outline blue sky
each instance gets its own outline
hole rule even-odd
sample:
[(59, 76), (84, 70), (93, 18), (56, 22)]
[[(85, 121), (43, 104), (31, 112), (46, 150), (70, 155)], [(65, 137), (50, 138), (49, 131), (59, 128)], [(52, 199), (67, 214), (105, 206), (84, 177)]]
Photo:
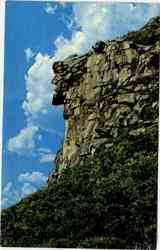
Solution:
[(131, 30), (139, 28), (153, 16), (160, 15), (160, 5), (154, 4), (110, 3), (87, 3), (77, 2), (73, 3), (55, 2), (41, 2), (7, 1), (6, 6), (5, 45), (4, 86), (4, 108), (3, 131), (3, 158), (2, 181), (2, 207), (7, 207), (15, 203), (23, 197), (43, 186), (49, 173), (54, 166), (53, 159), (63, 140), (64, 129), (63, 112), (63, 107), (53, 107), (51, 104), (54, 88), (51, 82), (53, 76), (52, 65), (55, 60), (62, 60), (69, 55), (76, 53), (80, 54), (86, 51), (98, 40), (102, 39), (104, 40), (111, 39), (124, 34)]

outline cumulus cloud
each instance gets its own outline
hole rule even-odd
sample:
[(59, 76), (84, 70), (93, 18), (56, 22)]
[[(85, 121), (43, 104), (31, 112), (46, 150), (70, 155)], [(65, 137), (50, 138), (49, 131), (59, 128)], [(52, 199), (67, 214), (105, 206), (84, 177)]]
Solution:
[(21, 182), (27, 182), (36, 184), (40, 184), (44, 183), (47, 179), (47, 178), (43, 173), (38, 171), (33, 171), (35, 172), (30, 172), (22, 173), (18, 176), (18, 180)]
[[(46, 118), (52, 115), (53, 106), (52, 108), (51, 103), (53, 92), (53, 87), (51, 83), (52, 77), (53, 77), (52, 68), (53, 59), (47, 55), (43, 55), (39, 52), (35, 58), (35, 62), (29, 69), (25, 77), (26, 85), (26, 97), (22, 105), (27, 122), (27, 126), (21, 130), (16, 136), (9, 139), (8, 146), (8, 150), (12, 152), (16, 152), (18, 154), (22, 154), (31, 153), (33, 154), (35, 147), (35, 140), (41, 140), (42, 136), (38, 132), (38, 128), (49, 130), (47, 127), (49, 125)], [(62, 113), (64, 111), (59, 110), (59, 113)], [(53, 115), (52, 118), (53, 120)]]
[(98, 3), (83, 3), (79, 2), (74, 5), (74, 17), (77, 24), (81, 27), (81, 31), (85, 34), (86, 42), (84, 48), (87, 49), (97, 40), (104, 40), (111, 39), (124, 34), (131, 30), (135, 30), (143, 25), (152, 17), (160, 13), (160, 6), (157, 4), (147, 4), (139, 3), (135, 4), (127, 3), (104, 3), (106, 2)]
[(22, 173), (18, 176), (18, 180), (21, 184), (21, 189), (19, 190), (16, 189), (18, 188), (14, 186), (12, 182), (8, 182), (4, 187), (2, 190), (2, 196), (1, 203), (1, 207), (4, 208), (8, 207), (18, 202), (27, 195), (37, 191), (47, 180), (47, 178), (42, 172), (38, 171), (34, 171), (32, 172), (28, 172)]
[(29, 126), (27, 127), (22, 129), (17, 136), (10, 138), (8, 142), (8, 150), (12, 152), (15, 152), (19, 154), (24, 154), (33, 153), (35, 146), (35, 138), (36, 134), (38, 131), (38, 127), (34, 126)]
[(24, 183), (23, 187), (22, 188), (22, 196), (26, 196), (33, 193), (37, 191), (37, 188), (32, 185), (29, 183)]
[(15, 187), (14, 187), (12, 182), (8, 182), (4, 188), (3, 187), (2, 192), (1, 207), (4, 208), (5, 208), (14, 204), (15, 204), (15, 203), (20, 201), (22, 197), (20, 193), (17, 191)]
[(53, 75), (52, 70), (52, 66), (53, 60), (47, 55), (43, 55), (39, 52), (35, 58), (35, 62), (30, 68), (27, 73), (25, 78), (26, 82), (26, 89), (27, 91), (26, 98), (22, 106), (24, 110), (26, 116), (32, 121), (39, 115), (47, 113), (48, 109), (48, 108), (51, 104), (52, 96), (53, 89), (52, 88), (51, 82)]
[(84, 33), (80, 31), (76, 32), (75, 32), (71, 40), (66, 39), (62, 36), (58, 37), (55, 42), (55, 44), (57, 52), (55, 56), (55, 60), (61, 59), (62, 60), (66, 57), (72, 54), (79, 53), (80, 53), (81, 50), (86, 41), (86, 38)]
[(51, 149), (47, 148), (39, 148), (38, 151), (40, 154), (43, 153), (51, 153)]
[(54, 14), (57, 8), (57, 5), (52, 6), (54, 5), (50, 3), (46, 3), (44, 9), (47, 14)]
[[(131, 30), (136, 29), (144, 24), (152, 16), (156, 13), (156, 14), (160, 13), (159, 8), (152, 4), (143, 4), (139, 3), (134, 6), (129, 3), (110, 3), (102, 2), (96, 3), (92, 2), (78, 2), (73, 4), (73, 20), (70, 24), (76, 24), (72, 28), (72, 32), (70, 38), (67, 38), (61, 35), (54, 41), (55, 48), (55, 52), (53, 57), (39, 53), (34, 57), (35, 61), (28, 71), (25, 78), (26, 82), (26, 97), (22, 106), (23, 107), (27, 122), (27, 128), (21, 130), (17, 136), (9, 140), (8, 149), (13, 152), (24, 152), (25, 147), (33, 150), (35, 143), (35, 139), (39, 136), (37, 132), (33, 132), (29, 138), (31, 142), (31, 147), (26, 143), (27, 139), (23, 140), (24, 131), (28, 131), (29, 127), (35, 126), (39, 129), (43, 125), (43, 129), (48, 129), (46, 121), (54, 108), (51, 105), (53, 90), (53, 86), (50, 84), (53, 77), (52, 64), (55, 60), (62, 60), (66, 57), (72, 54), (81, 54), (87, 50), (98, 40), (106, 40), (123, 34)], [(45, 4), (49, 12), (55, 7), (50, 4)], [(41, 162), (44, 162), (47, 158), (41, 156)], [(51, 155), (47, 157), (51, 159)]]
[(35, 54), (32, 50), (31, 48), (28, 48), (24, 50), (27, 62), (31, 61), (29, 60), (33, 58)]
[[(56, 52), (54, 57), (56, 60), (61, 59), (61, 60), (70, 55), (75, 53), (79, 54), (82, 53), (91, 47), (92, 44), (98, 40), (103, 39), (105, 39), (108, 29), (109, 26), (107, 20), (107, 4), (105, 3), (76, 3), (75, 5), (74, 3), (73, 14), (73, 20), (70, 20), (71, 26), (75, 26), (75, 31), (73, 28), (71, 39), (67, 39), (62, 36), (60, 36), (56, 39), (55, 44), (56, 48)], [(67, 26), (68, 24), (68, 16), (67, 18)], [(75, 25), (72, 24), (74, 23)]]
[(44, 55), (44, 56), (40, 53), (38, 53), (35, 58), (35, 62), (29, 69), (25, 77), (26, 83), (26, 89), (27, 91), (25, 100), (22, 105), (23, 110), (27, 120), (27, 127), (22, 129), (16, 136), (9, 139), (8, 146), (8, 151), (14, 152), (18, 154), (22, 154), (30, 153), (34, 154), (35, 144), (35, 140), (41, 139), (41, 137), (38, 133), (39, 126), (40, 122), (38, 120), (40, 117), (45, 116), (52, 110), (51, 103), (53, 92), (51, 81), (53, 76), (52, 71), (52, 59), (48, 55)]
[(2, 191), (3, 195), (8, 194), (6, 193), (10, 192), (12, 186), (12, 182), (8, 182), (5, 187), (4, 187)]
[(32, 171), (34, 172), (29, 172), (21, 173), (18, 177), (19, 182), (23, 183), (22, 190), (21, 188), (22, 197), (23, 197), (29, 194), (36, 192), (38, 188), (44, 184), (47, 180), (47, 178), (42, 172), (36, 171)]
[(55, 154), (52, 153), (51, 149), (47, 148), (39, 148), (38, 150), (40, 162), (42, 163), (53, 162), (54, 158), (55, 158)]
[(109, 22), (108, 18), (109, 16), (107, 3), (101, 2), (103, 3), (96, 4), (98, 3), (78, 3), (74, 5), (74, 11), (75, 21), (79, 26), (85, 37), (85, 42), (84, 49), (88, 49), (92, 44), (98, 40), (105, 39), (106, 39), (107, 34), (109, 29)]
[[(55, 40), (56, 52), (54, 56), (55, 60), (63, 59), (69, 55), (76, 53), (79, 54), (84, 52), (90, 48), (98, 40), (106, 40), (126, 33), (130, 30), (136, 29), (143, 25), (149, 18), (160, 12), (157, 5), (153, 4), (149, 4), (145, 5), (141, 3), (134, 5), (130, 3), (110, 3), (102, 2), (96, 3), (82, 2), (78, 2), (73, 5), (73, 15), (72, 20), (69, 20), (69, 23), (71, 23), (72, 30), (72, 34), (70, 40), (61, 35)], [(68, 20), (68, 16), (66, 16), (66, 25), (68, 25)]]
[(40, 162), (43, 163), (52, 162), (54, 160), (55, 156), (54, 154), (44, 154), (40, 156)]

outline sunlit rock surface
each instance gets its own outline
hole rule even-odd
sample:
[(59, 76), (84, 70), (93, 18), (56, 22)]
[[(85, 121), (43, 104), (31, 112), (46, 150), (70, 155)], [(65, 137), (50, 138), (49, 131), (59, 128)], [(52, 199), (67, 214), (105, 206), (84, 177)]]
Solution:
[[(64, 117), (66, 126), (63, 146), (57, 155), (56, 160), (56, 172), (60, 172), (64, 168), (75, 165), (88, 155), (94, 155), (95, 148), (105, 141), (109, 146), (112, 142), (112, 139), (119, 136), (122, 127), (130, 131), (127, 133), (137, 135), (141, 129), (145, 134), (145, 128), (158, 123), (158, 84), (159, 72), (160, 34), (160, 18), (151, 19), (140, 31), (128, 33), (128, 36), (115, 40), (106, 42), (102, 41), (97, 42), (87, 54), (80, 56), (74, 55), (60, 62), (54, 62), (53, 69), (55, 75), (53, 82), (56, 92), (53, 98), (53, 105), (57, 105), (64, 104)], [(50, 178), (53, 178), (51, 173)]]

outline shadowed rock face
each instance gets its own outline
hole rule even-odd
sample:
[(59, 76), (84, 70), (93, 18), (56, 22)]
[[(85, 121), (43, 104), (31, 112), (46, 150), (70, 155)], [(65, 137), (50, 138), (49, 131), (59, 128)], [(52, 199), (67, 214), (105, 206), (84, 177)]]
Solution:
[[(150, 39), (151, 34), (160, 37), (160, 17), (153, 19), (139, 31), (130, 33), (121, 39), (104, 42), (100, 41), (96, 43), (88, 53), (77, 58), (77, 55), (59, 62), (54, 62), (53, 69), (55, 75), (53, 82), (55, 86), (55, 94), (53, 97), (53, 105), (59, 105), (64, 104), (65, 136), (63, 146), (57, 155), (56, 160), (56, 171), (59, 172), (68, 166), (73, 166), (79, 162), (83, 161), (83, 157), (94, 155), (95, 149), (105, 141), (106, 145), (111, 145), (113, 138), (118, 137), (121, 132), (121, 128), (125, 128), (129, 134), (137, 135), (141, 132), (147, 127), (152, 126), (158, 122), (158, 89), (159, 67), (160, 40)], [(144, 43), (139, 44), (141, 31), (145, 32)], [(53, 178), (51, 173), (50, 178)]]

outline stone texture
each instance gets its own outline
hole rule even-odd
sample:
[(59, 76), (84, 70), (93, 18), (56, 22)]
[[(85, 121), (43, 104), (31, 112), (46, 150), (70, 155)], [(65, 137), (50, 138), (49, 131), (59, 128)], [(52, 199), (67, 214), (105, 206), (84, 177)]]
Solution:
[[(110, 147), (112, 143), (112, 139), (118, 135), (120, 128), (129, 128), (129, 133), (133, 135), (139, 134), (141, 131), (145, 132), (145, 126), (151, 126), (156, 116), (158, 117), (158, 86), (159, 64), (160, 42), (158, 41), (146, 45), (137, 43), (130, 40), (130, 36), (124, 38), (105, 42), (101, 41), (97, 42), (87, 54), (79, 57), (77, 55), (69, 57), (62, 62), (55, 62), (53, 68), (55, 75), (53, 82), (56, 87), (56, 92), (53, 98), (53, 104), (56, 105), (64, 104), (64, 117), (66, 121), (66, 129), (63, 147), (57, 154), (56, 161), (56, 172), (60, 172), (64, 168), (73, 166), (79, 162), (88, 155), (94, 155), (94, 149), (103, 142), (106, 141), (106, 147)], [(143, 28), (144, 31), (150, 25), (153, 21)], [(156, 18), (155, 23), (160, 22), (160, 18)], [(155, 25), (157, 33), (158, 26)], [(53, 175), (52, 173), (49, 178), (51, 179)]]

